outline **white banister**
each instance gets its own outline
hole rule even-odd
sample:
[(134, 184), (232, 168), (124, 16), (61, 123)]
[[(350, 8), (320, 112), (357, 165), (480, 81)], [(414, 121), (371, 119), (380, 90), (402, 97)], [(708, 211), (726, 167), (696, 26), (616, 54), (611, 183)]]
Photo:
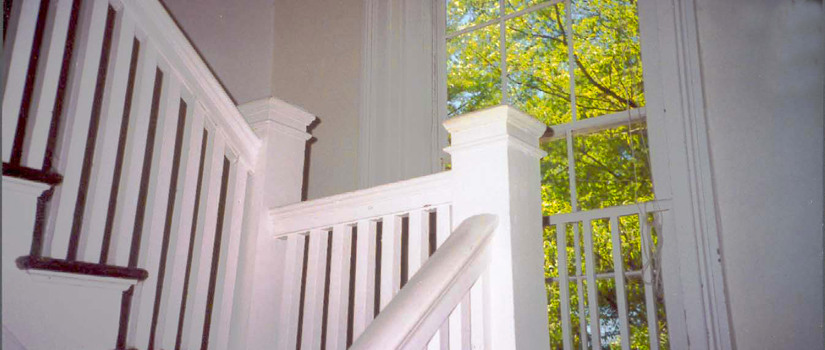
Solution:
[(392, 301), (353, 345), (350, 349), (420, 349), (428, 344), (430, 339), (490, 263), (489, 246), (495, 228), (498, 224), (498, 219), (492, 215), (479, 215), (466, 219), (422, 267), (419, 272), (408, 281), (408, 286), (402, 289)]

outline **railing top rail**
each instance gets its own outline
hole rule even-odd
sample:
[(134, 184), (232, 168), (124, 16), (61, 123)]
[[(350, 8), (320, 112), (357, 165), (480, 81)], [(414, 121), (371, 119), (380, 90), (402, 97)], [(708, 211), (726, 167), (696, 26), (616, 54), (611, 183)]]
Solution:
[(656, 200), (640, 203), (583, 211), (559, 214), (544, 217), (544, 225), (548, 225), (563, 224), (588, 220), (616, 217), (645, 213), (655, 213), (671, 210), (671, 202), (668, 198), (662, 200)]
[(269, 214), (275, 236), (306, 231), (317, 228), (326, 228), (336, 224), (354, 222), (358, 220), (403, 212), (418, 208), (429, 207), (450, 203), (452, 199), (450, 186), (451, 172), (447, 171), (412, 179), (299, 203), (277, 208), (271, 209)]
[(221, 84), (161, 3), (156, 0), (122, 0), (121, 4), (137, 25), (140, 32), (150, 39), (151, 44), (157, 48), (157, 52), (176, 74), (185, 88), (196, 97), (206, 112), (207, 119), (227, 137), (228, 144), (238, 157), (252, 169), (262, 143), (244, 118)]
[(356, 341), (350, 349), (420, 349), (426, 347), (429, 340), (463, 298), (490, 263), (488, 247), (498, 222), (498, 217), (489, 213), (471, 217), (462, 222), (458, 227), (399, 292)]

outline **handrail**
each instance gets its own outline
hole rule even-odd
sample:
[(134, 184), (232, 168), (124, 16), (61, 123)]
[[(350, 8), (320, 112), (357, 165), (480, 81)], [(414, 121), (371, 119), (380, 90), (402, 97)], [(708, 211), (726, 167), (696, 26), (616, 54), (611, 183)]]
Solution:
[(356, 341), (350, 349), (420, 349), (425, 347), (430, 339), (470, 289), (491, 261), (487, 250), (494, 231), (498, 224), (497, 215), (483, 214), (468, 218), (459, 226), (410, 280)]

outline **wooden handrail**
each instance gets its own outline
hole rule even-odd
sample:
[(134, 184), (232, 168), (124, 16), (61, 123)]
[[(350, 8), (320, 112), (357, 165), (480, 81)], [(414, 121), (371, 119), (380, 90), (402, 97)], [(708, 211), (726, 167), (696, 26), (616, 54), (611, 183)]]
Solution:
[(483, 214), (468, 218), (460, 225), (428, 260), (406, 285), (369, 326), (353, 345), (351, 349), (420, 349), (426, 347), (427, 343), (470, 289), (489, 264), (490, 260), (488, 249), (491, 238), (498, 223), (497, 215)]

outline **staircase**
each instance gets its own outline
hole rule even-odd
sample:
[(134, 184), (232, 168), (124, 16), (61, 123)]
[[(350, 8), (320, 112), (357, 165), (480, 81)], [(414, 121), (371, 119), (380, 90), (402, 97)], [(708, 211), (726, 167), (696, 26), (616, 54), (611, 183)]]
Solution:
[(451, 119), (444, 125), (451, 134), (452, 171), (300, 203), (308, 126), (316, 117), (274, 98), (236, 107), (158, 0), (17, 0), (5, 3), (2, 94), (3, 216), (3, 347), (34, 349), (298, 349), (421, 349), (531, 349), (548, 347), (542, 242), (541, 231), (539, 160), (543, 155), (537, 144), (546, 126), (511, 107), (501, 106)]

